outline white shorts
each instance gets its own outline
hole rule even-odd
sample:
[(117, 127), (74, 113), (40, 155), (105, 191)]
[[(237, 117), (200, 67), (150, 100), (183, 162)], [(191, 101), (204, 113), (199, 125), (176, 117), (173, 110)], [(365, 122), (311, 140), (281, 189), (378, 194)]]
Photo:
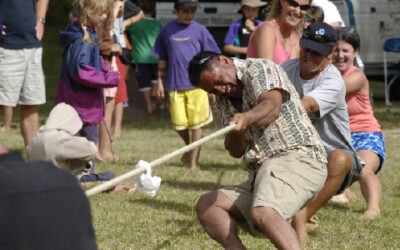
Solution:
[(42, 66), (42, 48), (16, 49), (8, 49), (0, 47), (0, 105), (15, 107), (17, 104), (24, 105), (37, 105), (46, 103), (45, 82)]
[(104, 96), (106, 97), (115, 98), (116, 96), (117, 91), (117, 87), (113, 87), (109, 88), (104, 88)]

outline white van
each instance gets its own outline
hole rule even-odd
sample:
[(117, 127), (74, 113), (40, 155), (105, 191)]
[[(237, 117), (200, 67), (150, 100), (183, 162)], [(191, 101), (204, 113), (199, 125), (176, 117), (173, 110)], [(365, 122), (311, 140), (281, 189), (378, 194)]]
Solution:
[[(400, 37), (400, 0), (329, 0), (337, 6), (340, 13), (347, 26), (354, 26), (360, 35), (361, 39), (361, 57), (365, 65), (365, 72), (369, 75), (383, 75), (383, 58), (382, 51), (384, 41), (389, 38)], [(214, 37), (220, 48), (222, 48), (225, 35), (230, 25), (235, 21), (241, 18), (241, 15), (236, 12), (241, 0), (223, 1), (199, 0), (200, 7), (197, 11), (195, 20), (200, 23), (206, 26)], [(169, 0), (156, 0), (156, 18), (164, 24), (177, 18), (173, 11), (173, 1)], [(397, 55), (392, 53), (388, 58), (389, 65), (392, 67), (400, 64), (400, 54)], [(270, 2), (268, 0), (263, 1)]]
[[(354, 26), (359, 34), (361, 39), (361, 45), (360, 54), (365, 66), (365, 72), (369, 75), (383, 75), (383, 45), (385, 40), (389, 38), (400, 37), (400, 0), (331, 0), (337, 7), (342, 17), (345, 22), (346, 26)], [(400, 64), (400, 54), (389, 53), (388, 60), (390, 67), (397, 66)]]
[[(226, 1), (222, 0), (223, 1), (199, 0), (199, 7), (196, 13), (195, 21), (206, 26), (214, 38), (221, 50), (222, 51), (224, 39), (230, 25), (234, 23), (237, 20), (241, 18), (241, 14), (236, 13), (236, 10), (240, 5), (241, 0)], [(164, 24), (168, 22), (172, 21), (176, 19), (176, 15), (173, 13), (174, 1), (168, 0), (156, 0), (156, 18)]]

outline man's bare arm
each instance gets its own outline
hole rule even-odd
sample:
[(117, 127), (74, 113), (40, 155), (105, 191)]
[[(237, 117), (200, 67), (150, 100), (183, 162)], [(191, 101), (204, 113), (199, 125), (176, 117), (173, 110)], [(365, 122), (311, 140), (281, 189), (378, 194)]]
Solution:
[(247, 112), (243, 113), (237, 113), (232, 117), (231, 122), (237, 124), (236, 128), (226, 135), (225, 140), (225, 147), (229, 152), (231, 156), (236, 157), (241, 157), (244, 153), (247, 145), (244, 134), (248, 127), (253, 125), (257, 128), (268, 125), (277, 119), (279, 115), (281, 109), (282, 103), (282, 95), (280, 90), (271, 90), (260, 95), (258, 99), (258, 104), (254, 108)]
[(315, 99), (309, 96), (304, 96), (301, 101), (302, 101), (302, 104), (305, 109), (307, 113), (307, 114), (311, 114), (319, 112), (319, 106)]

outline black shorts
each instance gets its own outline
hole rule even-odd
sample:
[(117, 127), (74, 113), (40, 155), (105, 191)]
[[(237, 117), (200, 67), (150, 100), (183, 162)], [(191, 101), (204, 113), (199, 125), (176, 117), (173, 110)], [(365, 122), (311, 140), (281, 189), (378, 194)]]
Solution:
[(139, 91), (143, 91), (148, 90), (152, 88), (152, 84), (156, 84), (157, 83), (158, 75), (158, 65), (156, 64), (143, 64), (137, 63), (139, 64), (135, 64), (135, 67), (136, 81), (139, 88)]

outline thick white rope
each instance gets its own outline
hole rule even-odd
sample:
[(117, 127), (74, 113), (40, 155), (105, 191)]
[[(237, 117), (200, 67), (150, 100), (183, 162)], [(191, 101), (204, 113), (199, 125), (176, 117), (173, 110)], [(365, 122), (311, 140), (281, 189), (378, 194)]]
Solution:
[[(190, 151), (206, 142), (219, 136), (225, 134), (235, 128), (237, 124), (230, 124), (230, 125), (215, 132), (201, 139), (183, 147), (149, 163), (152, 168), (165, 162), (179, 155)], [(86, 191), (86, 196), (91, 196), (105, 191), (110, 189), (123, 181), (146, 171), (146, 167), (140, 167), (142, 168), (135, 169), (117, 177), (109, 181), (103, 183), (97, 186)]]

